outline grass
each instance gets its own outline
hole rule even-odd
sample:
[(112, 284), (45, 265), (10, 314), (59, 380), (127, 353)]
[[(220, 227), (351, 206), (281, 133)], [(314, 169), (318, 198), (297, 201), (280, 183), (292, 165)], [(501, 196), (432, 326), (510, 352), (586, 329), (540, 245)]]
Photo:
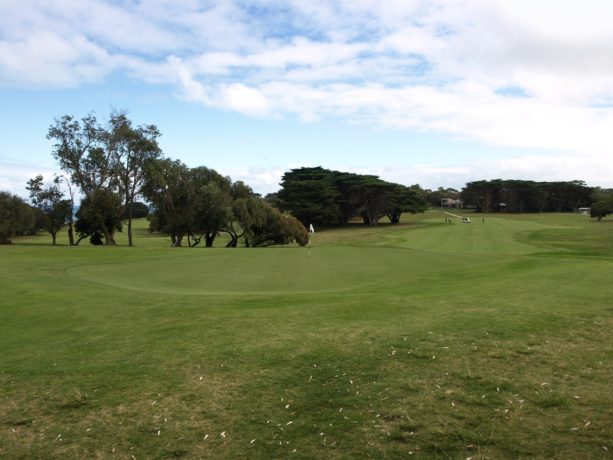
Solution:
[(47, 235), (21, 239), (0, 252), (0, 458), (468, 458), (609, 458), (613, 449), (612, 330), (613, 221), (594, 222), (579, 215), (502, 215), (472, 216), (473, 224), (445, 223), (443, 214), (431, 212), (406, 217), (401, 225), (372, 228), (353, 226), (314, 234), (310, 257), (306, 248), (224, 249), (169, 248), (167, 238), (146, 234), (144, 222), (137, 229), (136, 247), (50, 246)]

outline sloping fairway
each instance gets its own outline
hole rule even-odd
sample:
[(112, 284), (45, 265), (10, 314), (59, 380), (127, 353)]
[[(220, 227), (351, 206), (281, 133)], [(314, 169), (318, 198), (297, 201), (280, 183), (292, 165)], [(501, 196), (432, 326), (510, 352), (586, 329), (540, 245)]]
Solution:
[(405, 216), (403, 225), (333, 229), (314, 234), (310, 254), (306, 248), (227, 249), (169, 248), (167, 238), (147, 234), (142, 221), (135, 247), (50, 246), (47, 235), (21, 239), (0, 252), (0, 457), (15, 458), (406, 458), (610, 458), (613, 453), (613, 287), (613, 221), (594, 222), (579, 215), (473, 215), (471, 224), (445, 223), (445, 215), (435, 211), (418, 216)]

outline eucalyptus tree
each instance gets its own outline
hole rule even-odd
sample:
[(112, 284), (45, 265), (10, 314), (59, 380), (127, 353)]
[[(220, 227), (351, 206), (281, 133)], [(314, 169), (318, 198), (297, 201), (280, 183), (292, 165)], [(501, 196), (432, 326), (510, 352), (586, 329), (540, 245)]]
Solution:
[(56, 176), (51, 184), (45, 184), (42, 175), (38, 175), (34, 178), (29, 180), (26, 187), (30, 194), (30, 199), (33, 205), (41, 211), (43, 216), (43, 226), (49, 233), (52, 237), (52, 244), (56, 246), (56, 238), (57, 234), (66, 224), (72, 218), (72, 201), (65, 199), (60, 187), (60, 178)]
[[(54, 141), (53, 150), (53, 156), (58, 162), (62, 170), (66, 172), (72, 183), (76, 185), (84, 196), (92, 203), (96, 201), (94, 195), (99, 195), (100, 190), (106, 190), (112, 193), (117, 190), (117, 181), (115, 176), (114, 162), (115, 158), (109, 142), (110, 138), (108, 131), (99, 124), (94, 114), (92, 113), (84, 117), (80, 121), (69, 115), (65, 115), (55, 120), (49, 129), (47, 138)], [(115, 227), (109, 227), (104, 224), (109, 219), (102, 219), (100, 230), (103, 234), (106, 244), (115, 244), (114, 235)]]
[(105, 126), (101, 125), (93, 112), (79, 120), (68, 114), (55, 120), (49, 129), (47, 138), (54, 141), (53, 154), (60, 166), (67, 174), (71, 183), (75, 185), (87, 201), (88, 206), (103, 205), (96, 213), (105, 212), (109, 214), (103, 218), (95, 219), (89, 223), (96, 222), (103, 226), (98, 230), (103, 234), (105, 244), (115, 244), (114, 234), (120, 226), (114, 224), (115, 218), (119, 210), (108, 206), (118, 200), (111, 200), (109, 194), (114, 194), (120, 197), (119, 208), (124, 208), (128, 217), (128, 243), (133, 246), (132, 229), (132, 205), (141, 192), (145, 178), (144, 169), (147, 162), (158, 158), (162, 154), (157, 142), (160, 133), (155, 125), (141, 125), (135, 127), (124, 112), (113, 112)]
[(135, 127), (124, 112), (116, 112), (111, 115), (109, 123), (110, 128), (107, 134), (107, 146), (113, 157), (113, 171), (116, 177), (120, 193), (123, 198), (124, 214), (128, 219), (128, 241), (130, 246), (133, 246), (133, 235), (132, 230), (133, 208), (136, 199), (142, 192), (145, 181), (145, 164), (159, 158), (162, 152), (156, 139), (161, 135), (156, 125), (142, 125)]
[(232, 217), (232, 188), (230, 179), (221, 175), (214, 170), (205, 167), (189, 168), (181, 162), (167, 159), (158, 159), (147, 162), (147, 178), (141, 193), (154, 205), (150, 221), (150, 230), (170, 234), (172, 246), (181, 246), (184, 239), (187, 239), (188, 246), (197, 246), (204, 237), (206, 247), (211, 247), (217, 235), (228, 228)]
[(194, 211), (191, 199), (191, 189), (189, 181), (189, 168), (179, 161), (164, 158), (148, 162), (145, 167), (146, 177), (142, 192), (144, 196), (153, 207), (153, 211), (150, 216), (149, 230), (164, 233), (170, 235), (172, 247), (180, 247), (184, 238), (189, 231)]

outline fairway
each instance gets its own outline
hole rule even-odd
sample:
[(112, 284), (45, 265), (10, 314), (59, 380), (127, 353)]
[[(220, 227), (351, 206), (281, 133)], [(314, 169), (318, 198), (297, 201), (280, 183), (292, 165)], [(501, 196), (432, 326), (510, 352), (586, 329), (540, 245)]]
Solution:
[(313, 234), (310, 249), (296, 246), (228, 249), (218, 240), (213, 248), (170, 248), (166, 237), (146, 233), (146, 221), (137, 222), (135, 247), (119, 247), (67, 246), (63, 234), (54, 248), (48, 235), (19, 239), (0, 251), (0, 457), (15, 458), (438, 458), (610, 458), (613, 451), (613, 361), (613, 301), (610, 283), (613, 278), (613, 220), (597, 222), (576, 214), (471, 215), (470, 225), (433, 210), (421, 215), (404, 215), (400, 224), (373, 228), (354, 224)]

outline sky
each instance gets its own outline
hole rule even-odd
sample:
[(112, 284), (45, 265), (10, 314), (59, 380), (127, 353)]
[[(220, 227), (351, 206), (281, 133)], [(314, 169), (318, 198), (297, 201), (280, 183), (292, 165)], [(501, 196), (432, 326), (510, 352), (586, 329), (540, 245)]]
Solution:
[(284, 171), (303, 166), (317, 166), (351, 172), (375, 174), (388, 181), (427, 188), (450, 187), (461, 189), (467, 181), (487, 179), (584, 180), (588, 185), (613, 188), (613, 3), (609, 0), (283, 0), (225, 1), (191, 0), (0, 0), (0, 189), (26, 197), (25, 182), (39, 173), (48, 178), (59, 171), (46, 135), (53, 120), (67, 114), (80, 118), (93, 111), (101, 122), (114, 110), (126, 110), (134, 124), (156, 124), (161, 132), (160, 144), (165, 155), (193, 167), (204, 165), (250, 185), (261, 194), (277, 191)]

